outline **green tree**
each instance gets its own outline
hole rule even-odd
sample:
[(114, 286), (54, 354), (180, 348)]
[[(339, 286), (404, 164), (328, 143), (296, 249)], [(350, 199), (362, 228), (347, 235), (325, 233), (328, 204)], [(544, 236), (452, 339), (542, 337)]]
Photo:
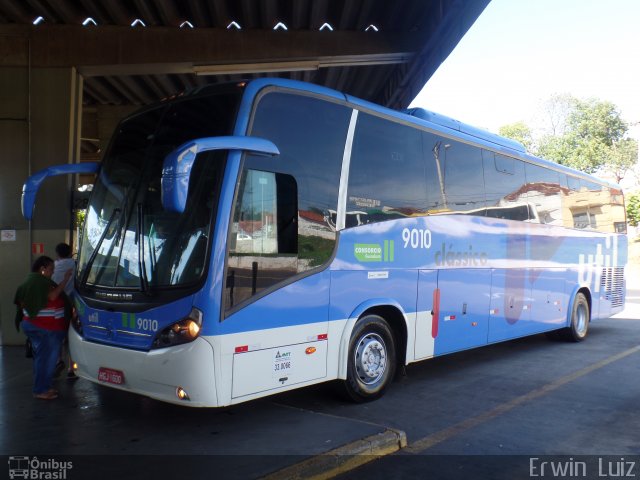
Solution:
[(593, 141), (604, 144), (608, 146), (612, 146), (614, 142), (621, 140), (628, 130), (628, 124), (622, 119), (616, 106), (611, 102), (592, 99), (590, 100), (576, 100), (573, 111), (570, 112), (567, 120), (570, 131), (580, 139), (586, 141)]
[[(628, 127), (621, 119), (614, 105), (609, 102), (602, 102), (594, 100), (585, 101), (577, 99), (570, 99), (562, 98), (563, 106), (568, 108), (562, 135), (548, 135), (541, 140), (539, 154), (562, 164), (591, 173), (601, 168), (606, 162), (607, 151), (613, 144), (622, 139)], [(558, 130), (559, 126), (554, 124), (553, 130)]]
[(611, 102), (592, 99), (584, 100), (564, 95), (556, 95), (547, 102), (544, 107), (549, 117), (550, 129), (536, 142), (538, 146), (534, 154), (589, 173), (604, 170), (612, 174), (619, 183), (637, 162), (637, 142), (627, 137), (628, 125), (622, 118), (616, 106)]
[(630, 225), (635, 227), (640, 225), (640, 193), (636, 193), (631, 195), (627, 197), (626, 202), (627, 221)]
[(573, 152), (576, 147), (572, 139), (565, 135), (559, 136), (549, 135), (542, 136), (538, 143), (539, 145), (535, 153), (537, 155), (543, 158), (554, 161), (558, 163), (563, 163), (563, 160), (572, 156)]
[(534, 147), (533, 137), (531, 128), (523, 122), (521, 121), (499, 127), (499, 135), (515, 140), (523, 144), (527, 151), (531, 151)]
[(638, 142), (634, 139), (626, 138), (613, 144), (610, 148), (608, 162), (603, 168), (615, 177), (617, 183), (620, 183), (629, 171), (633, 170), (638, 161)]

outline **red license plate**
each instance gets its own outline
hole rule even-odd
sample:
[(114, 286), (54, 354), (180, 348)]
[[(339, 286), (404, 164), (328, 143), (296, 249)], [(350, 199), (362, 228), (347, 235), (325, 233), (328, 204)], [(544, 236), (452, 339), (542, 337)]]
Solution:
[(100, 367), (98, 374), (98, 380), (100, 381), (118, 385), (124, 384), (124, 373), (121, 371), (104, 367)]

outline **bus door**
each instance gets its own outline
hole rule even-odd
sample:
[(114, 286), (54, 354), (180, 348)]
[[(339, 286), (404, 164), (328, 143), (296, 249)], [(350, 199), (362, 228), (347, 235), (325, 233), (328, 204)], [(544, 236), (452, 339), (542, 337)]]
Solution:
[(476, 347), (487, 343), (490, 296), (491, 274), (490, 270), (472, 269), (453, 269), (436, 271), (421, 271), (418, 292), (418, 317), (416, 325), (416, 358), (426, 358), (430, 356)]

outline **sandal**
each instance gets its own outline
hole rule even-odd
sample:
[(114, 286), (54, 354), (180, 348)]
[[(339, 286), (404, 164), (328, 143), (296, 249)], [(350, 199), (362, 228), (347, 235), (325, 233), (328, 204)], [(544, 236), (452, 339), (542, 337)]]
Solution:
[(49, 390), (49, 391), (42, 393), (32, 395), (37, 399), (48, 400), (52, 400), (58, 398), (58, 393), (54, 391)]

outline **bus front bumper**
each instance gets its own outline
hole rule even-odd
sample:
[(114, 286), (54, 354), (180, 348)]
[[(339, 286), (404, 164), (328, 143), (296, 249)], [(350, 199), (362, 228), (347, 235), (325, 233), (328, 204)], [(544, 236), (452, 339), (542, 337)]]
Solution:
[[(77, 365), (76, 373), (80, 377), (105, 386), (135, 393), (166, 402), (193, 407), (218, 407), (215, 384), (213, 347), (205, 340), (199, 337), (191, 343), (146, 352), (104, 345), (84, 340), (74, 329), (69, 328), (69, 346), (73, 360)], [(177, 395), (180, 388), (186, 393), (187, 398), (182, 399)]]

